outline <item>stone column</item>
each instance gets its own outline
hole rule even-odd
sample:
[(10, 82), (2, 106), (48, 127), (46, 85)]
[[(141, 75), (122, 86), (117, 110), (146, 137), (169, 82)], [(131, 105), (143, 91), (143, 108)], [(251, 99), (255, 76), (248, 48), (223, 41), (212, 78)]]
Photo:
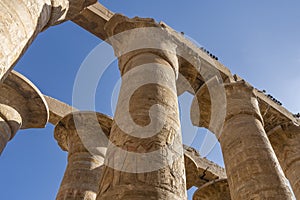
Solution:
[(100, 179), (107, 147), (109, 133), (111, 128), (112, 119), (103, 114), (92, 112), (74, 112), (69, 114), (59, 121), (55, 128), (54, 136), (62, 150), (68, 151), (68, 164), (56, 198), (58, 200), (95, 200), (98, 192)]
[(16, 133), (19, 129), (20, 128), (22, 123), (22, 119), (20, 115), (15, 109), (10, 106), (4, 104), (0, 104), (0, 114), (2, 115), (0, 118), (0, 154), (1, 154), (9, 140), (10, 140), (14, 137)]
[(211, 181), (207, 183), (201, 187), (197, 189), (193, 196), (193, 200), (231, 200), (229, 187), (228, 184), (227, 179), (220, 179), (212, 181)]
[(40, 92), (30, 81), (20, 74), (15, 71), (11, 72), (3, 83), (0, 83), (0, 155), (10, 139), (11, 140), (19, 129), (38, 128), (43, 128), (48, 121), (49, 115), (48, 107), (45, 100), (43, 96)]
[[(243, 81), (238, 82), (223, 84), (226, 97), (226, 102), (215, 102), (223, 105), (226, 112), (223, 127), (218, 130), (214, 130), (220, 142), (224, 159), (225, 167), (228, 178), (231, 196), (233, 200), (250, 199), (292, 199), (292, 195), (285, 180), (283, 172), (279, 164), (263, 126), (263, 122), (258, 105), (258, 102), (252, 87)], [(209, 110), (212, 105), (208, 105), (211, 102), (208, 88), (204, 84), (197, 93), (197, 97), (200, 105), (205, 105), (203, 102), (207, 103), (207, 107), (199, 107), (200, 111)], [(200, 121), (194, 121), (194, 124), (203, 125), (207, 127), (207, 119), (205, 120), (200, 117)]]
[(292, 123), (281, 125), (268, 132), (269, 139), (277, 156), (283, 170), (286, 176), (289, 180), (295, 195), (297, 199), (300, 199), (300, 127)]
[(161, 199), (180, 200), (186, 199), (186, 187), (184, 163), (176, 88), (176, 79), (178, 75), (178, 61), (175, 52), (176, 46), (170, 39), (162, 27), (151, 19), (134, 18), (130, 19), (120, 15), (114, 15), (106, 25), (105, 29), (109, 36), (115, 36), (109, 40), (112, 45), (119, 60), (119, 66), (122, 77), (122, 84), (112, 127), (106, 159), (104, 172), (101, 182), (98, 200), (112, 200), (153, 199), (157, 200)]
[(66, 20), (71, 19), (77, 15), (83, 8), (96, 2), (96, 0), (20, 0), (16, 1), (14, 0), (1, 0), (0, 3), (0, 42), (0, 81), (4, 80), (8, 73), (27, 49), (39, 33), (44, 29), (49, 26), (60, 23)]

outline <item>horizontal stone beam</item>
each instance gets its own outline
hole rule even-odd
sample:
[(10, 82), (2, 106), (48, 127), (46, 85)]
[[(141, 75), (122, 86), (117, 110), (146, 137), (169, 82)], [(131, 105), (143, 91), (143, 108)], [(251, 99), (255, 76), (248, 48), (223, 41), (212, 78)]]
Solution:
[(53, 98), (46, 95), (44, 95), (44, 97), (48, 105), (49, 109), (50, 116), (49, 117), (49, 122), (54, 125), (55, 125), (65, 116), (72, 112), (77, 111), (79, 110), (65, 103)]
[(197, 151), (191, 147), (185, 146), (184, 144), (185, 153), (184, 155), (186, 171), (187, 186), (187, 190), (194, 186), (198, 187), (198, 188), (211, 181), (220, 179), (227, 178), (226, 174), (225, 169), (214, 163), (205, 158), (201, 157)]
[(107, 21), (115, 14), (109, 10), (99, 3), (97, 3), (88, 7), (84, 10), (76, 17), (72, 20), (75, 23), (91, 33), (104, 41), (107, 37), (106, 33), (104, 30), (104, 26)]

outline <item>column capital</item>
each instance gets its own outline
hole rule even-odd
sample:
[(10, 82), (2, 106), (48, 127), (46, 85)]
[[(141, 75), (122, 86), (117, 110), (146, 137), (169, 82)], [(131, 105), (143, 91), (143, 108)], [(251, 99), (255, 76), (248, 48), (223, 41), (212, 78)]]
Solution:
[(224, 84), (225, 89), (227, 98), (227, 104), (226, 111), (227, 109), (226, 118), (225, 122), (229, 120), (237, 115), (243, 114), (248, 115), (252, 115), (254, 116), (263, 123), (263, 120), (261, 115), (260, 112), (258, 104), (257, 97), (254, 92), (254, 88), (249, 84), (243, 80), (242, 81), (238, 81), (233, 83), (228, 83)]
[(75, 17), (83, 10), (87, 7), (97, 2), (97, 0), (75, 0), (77, 1), (71, 0), (51, 0), (51, 13), (50, 18), (45, 28), (47, 28), (50, 26), (56, 25), (66, 21), (74, 18)]
[[(95, 145), (101, 145), (101, 141), (107, 143), (109, 137), (110, 131), (112, 124), (112, 118), (106, 115), (97, 112), (87, 111), (76, 111), (78, 112), (73, 112), (67, 115), (61, 119), (55, 127), (54, 136), (62, 150), (69, 151), (70, 142), (72, 141), (72, 137), (75, 137), (79, 139), (86, 145), (90, 144), (95, 142)], [(106, 134), (104, 138), (102, 134)], [(96, 139), (102, 140), (100, 141)]]
[(35, 85), (25, 77), (16, 71), (12, 71), (5, 80), (0, 86), (1, 95), (0, 97), (0, 101), (2, 112), (4, 112), (4, 105), (6, 105), (6, 108), (11, 107), (10, 110), (14, 110), (19, 113), (22, 120), (21, 122), (22, 124), (20, 128), (22, 129), (35, 128), (44, 128), (48, 121), (49, 117), (49, 110), (46, 101), (41, 93)]
[(22, 129), (35, 128), (43, 128), (48, 121), (49, 115), (48, 107), (46, 102), (43, 96), (37, 88), (26, 78), (20, 74), (14, 71), (12, 71), (7, 77), (4, 82), (0, 84), (0, 123), (0, 153), (2, 152), (8, 141), (12, 139), (20, 128)]
[(219, 180), (214, 180), (207, 183), (201, 187), (195, 192), (193, 196), (193, 200), (231, 200), (230, 192), (229, 187), (227, 180), (228, 179), (217, 179)]
[(196, 93), (191, 107), (191, 118), (193, 125), (206, 128), (218, 135), (222, 130), (224, 123), (239, 115), (252, 115), (263, 123), (263, 121), (258, 105), (257, 99), (253, 87), (243, 80), (230, 83), (224, 83), (220, 82), (217, 78), (213, 78), (209, 80), (209, 81), (202, 85)]
[(155, 22), (155, 20), (150, 18), (138, 18), (140, 17), (129, 18), (120, 14), (115, 14), (106, 24), (104, 28), (108, 36), (108, 42), (113, 46), (115, 53), (119, 60), (119, 65), (121, 74), (125, 74), (127, 62), (136, 56), (142, 54), (149, 53), (157, 55), (161, 57), (169, 63), (173, 68), (177, 78), (178, 76), (178, 59), (176, 55), (176, 51), (177, 45), (172, 36), (166, 29), (165, 31), (164, 25), (159, 23)]

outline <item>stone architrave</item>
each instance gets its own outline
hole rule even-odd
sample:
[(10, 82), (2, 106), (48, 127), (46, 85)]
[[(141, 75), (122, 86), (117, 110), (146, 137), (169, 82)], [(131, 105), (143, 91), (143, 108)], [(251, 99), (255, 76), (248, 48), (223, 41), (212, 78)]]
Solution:
[(110, 37), (109, 41), (112, 45), (119, 60), (119, 66), (122, 77), (122, 84), (112, 127), (105, 165), (104, 173), (101, 180), (100, 191), (97, 197), (98, 200), (125, 200), (140, 199), (183, 200), (187, 198), (184, 162), (176, 87), (176, 80), (178, 76), (178, 60), (175, 52), (176, 46), (164, 33), (163, 28), (152, 19), (135, 18), (130, 19), (121, 15), (114, 15), (106, 25), (105, 30)]
[(77, 111), (69, 114), (62, 118), (56, 126), (54, 135), (59, 145), (63, 150), (68, 152), (68, 162), (67, 167), (56, 198), (58, 200), (95, 200), (99, 187), (100, 177), (102, 173), (103, 165), (107, 147), (109, 133), (111, 128), (112, 119), (105, 115), (94, 112)]
[(35, 87), (33, 83), (19, 73), (12, 71), (3, 83), (0, 83), (0, 149), (0, 155), (10, 139), (11, 140), (13, 138), (19, 129), (40, 128), (44, 128), (48, 121), (49, 115), (48, 107), (46, 102), (43, 96), (39, 90)]
[(219, 180), (214, 180), (207, 183), (201, 187), (197, 189), (193, 196), (193, 200), (231, 200), (229, 187), (228, 184), (227, 179), (217, 179)]

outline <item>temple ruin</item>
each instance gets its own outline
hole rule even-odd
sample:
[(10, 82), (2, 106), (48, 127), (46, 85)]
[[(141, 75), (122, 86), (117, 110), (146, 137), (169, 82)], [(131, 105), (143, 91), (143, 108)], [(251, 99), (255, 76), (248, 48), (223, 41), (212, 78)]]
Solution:
[[(115, 14), (94, 0), (1, 0), (0, 39), (0, 91), (0, 154), (19, 129), (42, 128), (48, 123), (55, 125), (54, 136), (60, 148), (68, 153), (68, 163), (56, 200), (107, 200), (155, 199), (182, 200), (187, 199), (187, 190), (192, 187), (198, 187), (192, 199), (222, 200), (273, 199), (288, 200), (294, 198), (286, 179), (288, 179), (295, 196), (300, 200), (300, 119), (282, 106), (279, 102), (252, 86), (244, 79), (231, 73), (215, 56), (209, 54), (163, 22), (157, 22), (149, 18), (129, 18), (120, 14)], [(14, 66), (40, 32), (47, 31), (48, 27), (61, 23), (70, 20), (112, 46), (117, 57), (122, 81), (116, 112), (113, 117), (91, 111), (81, 111), (58, 100), (44, 95), (27, 78), (13, 70)], [(205, 127), (217, 136), (221, 146), (225, 165), (225, 169), (199, 155), (196, 150), (182, 144), (178, 104), (178, 96), (185, 92), (191, 93), (195, 97), (191, 106), (191, 120), (194, 126)], [(102, 135), (98, 135), (100, 128)]]

